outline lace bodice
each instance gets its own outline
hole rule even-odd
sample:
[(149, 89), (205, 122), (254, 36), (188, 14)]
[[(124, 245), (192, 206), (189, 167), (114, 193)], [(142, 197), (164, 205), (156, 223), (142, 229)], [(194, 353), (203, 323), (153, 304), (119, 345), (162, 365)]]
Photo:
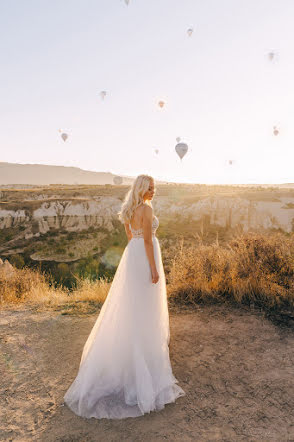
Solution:
[[(130, 229), (132, 233), (132, 237), (135, 238), (143, 238), (143, 228), (137, 229), (133, 229), (131, 226), (131, 224), (129, 224)], [(152, 236), (155, 236), (156, 231), (159, 225), (159, 221), (157, 217), (154, 214), (152, 225)]]

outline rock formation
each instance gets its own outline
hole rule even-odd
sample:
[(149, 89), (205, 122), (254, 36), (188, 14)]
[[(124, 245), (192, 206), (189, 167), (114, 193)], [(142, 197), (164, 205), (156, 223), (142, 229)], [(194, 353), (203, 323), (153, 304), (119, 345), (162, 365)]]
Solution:
[[(160, 197), (153, 203), (154, 211), (160, 218), (176, 216), (196, 220), (206, 219), (209, 224), (230, 228), (242, 225), (244, 232), (250, 229), (269, 228), (281, 229), (286, 232), (291, 232), (293, 228), (294, 212), (294, 199), (288, 198), (282, 198), (278, 201), (251, 201), (245, 198), (211, 197), (202, 199), (192, 204), (174, 202), (168, 198)], [(63, 229), (69, 231), (79, 231), (94, 227), (102, 227), (111, 232), (113, 228), (113, 222), (118, 220), (117, 213), (121, 206), (121, 201), (116, 197), (103, 197), (84, 201), (74, 200), (40, 201), (40, 206), (30, 210), (20, 208), (15, 210), (0, 208), (0, 229), (25, 225), (27, 238), (47, 232), (51, 229)]]

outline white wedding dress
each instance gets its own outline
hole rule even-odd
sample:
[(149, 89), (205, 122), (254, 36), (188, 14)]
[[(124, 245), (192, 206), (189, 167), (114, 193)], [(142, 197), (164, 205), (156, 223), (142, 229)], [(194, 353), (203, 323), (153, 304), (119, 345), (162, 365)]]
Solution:
[(131, 229), (133, 236), (124, 250), (105, 302), (84, 346), (77, 376), (65, 394), (64, 401), (75, 414), (88, 418), (104, 418), (117, 419), (141, 416), (146, 413), (163, 409), (165, 404), (173, 402), (179, 397), (186, 394), (178, 384), (172, 372), (168, 347), (170, 338), (169, 321), (165, 276), (159, 242), (155, 234), (159, 224), (158, 218), (154, 215), (152, 227), (152, 235), (155, 260), (160, 279), (156, 284), (152, 283), (150, 266), (145, 249), (142, 229), (138, 230)]

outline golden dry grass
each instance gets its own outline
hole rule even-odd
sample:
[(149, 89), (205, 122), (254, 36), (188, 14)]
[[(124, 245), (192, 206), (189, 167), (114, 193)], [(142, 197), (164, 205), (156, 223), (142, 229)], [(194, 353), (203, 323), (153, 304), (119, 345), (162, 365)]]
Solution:
[[(204, 245), (199, 241), (184, 247), (182, 240), (170, 250), (172, 257), (166, 256), (166, 260), (171, 264), (166, 272), (168, 281), (167, 290), (170, 305), (190, 305), (202, 303), (229, 302), (235, 304), (255, 305), (264, 309), (277, 311), (294, 309), (294, 235), (286, 236), (280, 233), (260, 234), (255, 233), (240, 236), (222, 247), (217, 243), (210, 245)], [(95, 310), (105, 302), (111, 282), (104, 278), (94, 281), (87, 279), (77, 279), (77, 287), (73, 292), (61, 286), (56, 288), (51, 285), (47, 277), (35, 270), (27, 268), (16, 269), (9, 275), (0, 274), (0, 308), (6, 308), (12, 305), (30, 304), (39, 310), (49, 308), (61, 310), (63, 314), (88, 313)]]
[(194, 244), (184, 247), (180, 243), (175, 254), (169, 275), (168, 294), (171, 301), (178, 304), (197, 304), (201, 302), (232, 302), (238, 304), (252, 304), (265, 309), (273, 309), (277, 310), (294, 308), (294, 235), (288, 237), (281, 233), (263, 234), (252, 233), (240, 236), (230, 242), (225, 246), (221, 246), (216, 243), (211, 245)]
[(51, 308), (55, 310), (63, 310), (63, 314), (82, 313), (87, 313), (94, 307), (101, 306), (105, 300), (111, 283), (105, 278), (94, 281), (87, 279), (81, 279), (77, 278), (77, 287), (74, 291), (70, 291), (66, 288), (62, 286), (56, 288), (49, 283), (49, 280), (45, 274), (29, 268), (17, 269), (15, 267), (13, 273), (6, 275), (0, 273), (0, 308), (7, 308), (26, 303), (39, 310)]

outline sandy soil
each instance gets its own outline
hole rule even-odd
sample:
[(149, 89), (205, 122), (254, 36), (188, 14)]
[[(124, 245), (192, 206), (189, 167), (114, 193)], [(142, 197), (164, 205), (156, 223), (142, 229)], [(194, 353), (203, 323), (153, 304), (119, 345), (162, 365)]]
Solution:
[(1, 354), (0, 367), (2, 375), (0, 397), (0, 439), (4, 441), (26, 441), (31, 440), (46, 441), (156, 441), (294, 441), (294, 329), (278, 327), (258, 313), (221, 306), (207, 306), (191, 311), (170, 312), (171, 341), (170, 354), (173, 371), (187, 395), (168, 405), (160, 412), (152, 412), (142, 417), (119, 420), (95, 419), (84, 419), (73, 414), (63, 403), (63, 394), (77, 374), (82, 348), (98, 314), (80, 317), (74, 316), (63, 316), (55, 311), (38, 313), (28, 310), (8, 311), (0, 312)]

